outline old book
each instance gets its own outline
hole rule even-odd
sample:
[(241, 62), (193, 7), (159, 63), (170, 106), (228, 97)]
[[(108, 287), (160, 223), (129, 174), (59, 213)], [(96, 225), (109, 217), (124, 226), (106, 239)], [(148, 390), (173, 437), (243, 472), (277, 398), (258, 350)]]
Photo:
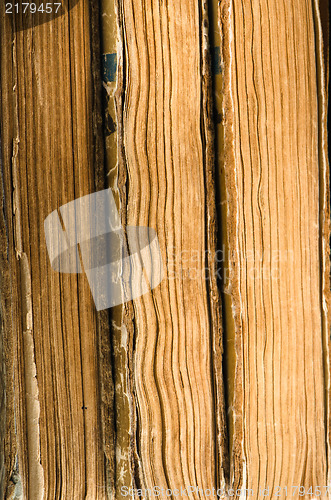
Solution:
[(224, 72), (223, 105), (224, 129), (224, 180), (226, 192), (226, 213), (224, 218), (227, 229), (228, 261), (229, 274), (226, 292), (230, 294), (232, 312), (231, 339), (234, 343), (236, 363), (231, 375), (234, 380), (232, 421), (233, 425), (232, 473), (234, 488), (250, 488), (255, 494), (262, 489), (266, 495), (320, 495), (329, 495), (325, 488), (330, 480), (329, 401), (330, 282), (329, 277), (329, 177), (326, 128), (327, 105), (326, 94), (326, 75), (319, 3), (315, 1), (263, 2), (221, 1), (220, 8)]
[[(0, 498), (119, 499), (128, 496), (148, 498), (171, 496), (198, 498), (326, 497), (330, 471), (329, 422), (329, 175), (326, 144), (328, 5), (309, 0), (267, 1), (214, 0), (210, 2), (119, 0), (62, 1), (60, 11), (47, 14), (29, 5), (27, 13), (0, 5), (0, 115), (1, 119), (0, 308)], [(122, 238), (116, 254), (120, 273), (119, 288), (112, 283), (107, 245), (116, 247), (116, 233)], [(80, 236), (94, 233), (88, 242)]]
[[(100, 381), (102, 370), (99, 352), (103, 347), (104, 331), (109, 342), (107, 312), (96, 313), (86, 277), (82, 274), (58, 273), (52, 270), (46, 246), (44, 220), (54, 210), (78, 197), (94, 192), (105, 185), (100, 94), (100, 38), (98, 34), (98, 12), (96, 3), (81, 1), (70, 4), (62, 2), (63, 13), (48, 22), (43, 22), (43, 12), (16, 15), (6, 14), (7, 5), (0, 3), (1, 30), (1, 54), (0, 58), (1, 84), (2, 209), (1, 270), (1, 313), (6, 373), (6, 391), (7, 403), (5, 453), (1, 482), (1, 498), (62, 498), (104, 498), (106, 490), (104, 444), (108, 440), (103, 438)], [(112, 398), (111, 387), (106, 397)]]
[(214, 259), (216, 247), (216, 215), (215, 211), (213, 135), (211, 117), (211, 82), (208, 37), (208, 19), (207, 4), (182, 0), (179, 13), (176, 2), (152, 2), (148, 7), (142, 2), (119, 1), (118, 8), (121, 46), (123, 50), (118, 75), (119, 160), (118, 185), (123, 225), (150, 226), (157, 230), (164, 267), (164, 278), (159, 287), (124, 307), (121, 322), (128, 357), (129, 381), (133, 395), (132, 425), (134, 430), (133, 451), (133, 470), (127, 486), (153, 491), (154, 486), (170, 491), (192, 485), (207, 488), (215, 486), (215, 479), (224, 482), (227, 461), (222, 368), (221, 307), (214, 269)]

